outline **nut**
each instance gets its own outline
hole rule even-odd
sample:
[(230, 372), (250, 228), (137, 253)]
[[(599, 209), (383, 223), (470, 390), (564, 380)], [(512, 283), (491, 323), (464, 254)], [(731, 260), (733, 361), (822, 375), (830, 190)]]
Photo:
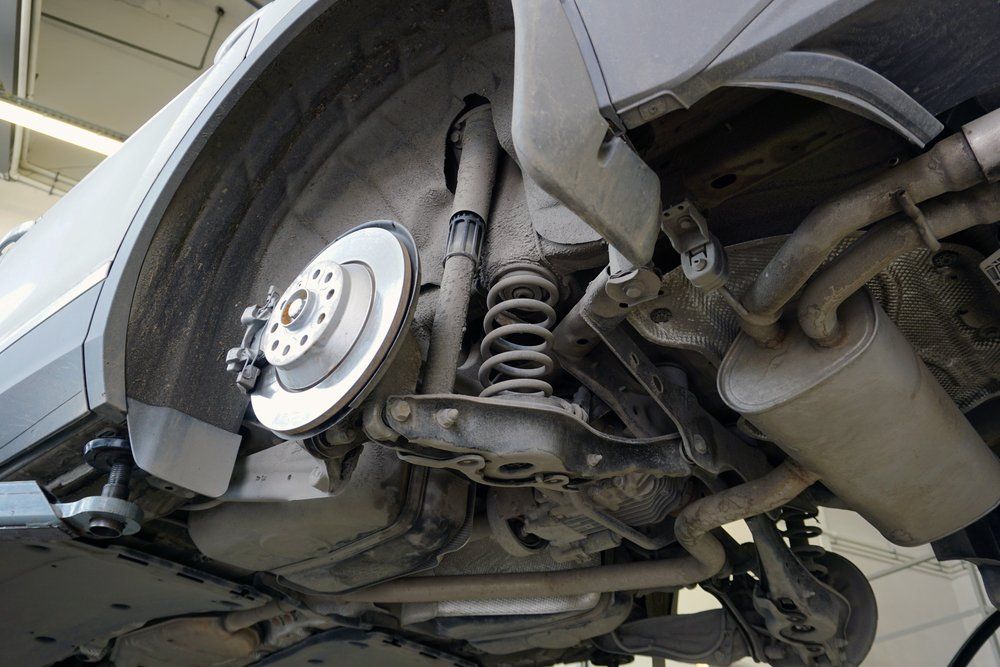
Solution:
[(389, 404), (388, 409), (389, 416), (394, 420), (400, 422), (408, 420), (412, 414), (412, 410), (409, 404), (404, 400), (395, 400)]
[(459, 414), (459, 410), (452, 408), (438, 410), (435, 414), (435, 418), (440, 426), (446, 429), (452, 428), (456, 424)]

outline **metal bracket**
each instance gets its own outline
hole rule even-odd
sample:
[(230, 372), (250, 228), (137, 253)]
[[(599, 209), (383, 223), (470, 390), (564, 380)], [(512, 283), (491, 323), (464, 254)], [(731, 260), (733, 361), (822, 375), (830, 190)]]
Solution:
[(688, 280), (697, 288), (709, 292), (724, 286), (728, 277), (728, 267), (725, 251), (719, 240), (710, 233), (706, 219), (689, 201), (685, 200), (666, 209), (663, 213), (661, 224), (663, 230), (680, 256), (682, 269)]
[[(628, 371), (634, 379), (675, 425), (682, 440), (684, 456), (696, 467), (716, 475), (726, 470), (733, 470), (746, 479), (755, 479), (769, 469), (760, 453), (748, 447), (700, 406), (688, 390), (670, 381), (621, 326), (630, 311), (629, 305), (614, 302), (607, 293), (608, 272), (602, 272), (588, 287), (586, 293), (554, 331), (555, 339), (554, 352), (559, 356), (562, 367), (599, 395), (606, 393), (602, 377), (581, 370), (581, 366), (597, 345), (596, 336)], [(637, 422), (629, 416), (618, 414), (626, 424)]]
[(630, 307), (656, 298), (659, 294), (661, 283), (661, 277), (652, 269), (645, 267), (640, 267), (631, 270), (614, 273), (609, 277), (606, 287), (607, 294), (619, 303), (623, 303)]
[(52, 505), (53, 510), (59, 518), (81, 534), (93, 537), (89, 530), (93, 519), (110, 519), (123, 524), (121, 535), (130, 535), (139, 531), (143, 517), (143, 512), (138, 506), (127, 500), (118, 498), (102, 496), (90, 496), (71, 503), (61, 503)]
[(338, 459), (320, 460), (306, 450), (303, 444), (297, 441), (286, 441), (245, 457), (237, 463), (230, 486), (219, 500), (227, 502), (268, 502), (306, 500), (329, 497), (333, 493), (340, 474), (340, 463)]
[(852, 607), (844, 597), (812, 575), (789, 548), (770, 519), (761, 515), (747, 520), (759, 555), (762, 580), (754, 594), (753, 605), (764, 619), (769, 633), (795, 650), (805, 664), (812, 664), (817, 657), (825, 654), (831, 666), (844, 664), (847, 641), (845, 630)]
[(997, 291), (1000, 291), (1000, 248), (988, 257), (980, 264), (980, 268), (990, 282)]
[(939, 252), (941, 248), (941, 244), (935, 235), (919, 206), (916, 204), (905, 189), (901, 189), (894, 193), (894, 196), (903, 213), (912, 220), (918, 231), (924, 244), (931, 252), (935, 253)]
[(516, 400), (441, 394), (390, 397), (386, 414), (386, 422), (410, 443), (393, 447), (404, 450), (400, 455), (404, 460), (421, 465), (457, 469), (475, 481), (498, 486), (544, 486), (561, 489), (571, 486), (574, 480), (611, 478), (633, 472), (646, 472), (662, 476), (683, 477), (691, 474), (691, 467), (681, 453), (679, 438), (675, 435), (644, 439), (625, 439), (595, 430), (575, 416), (559, 408)]
[(35, 481), (0, 482), (0, 541), (15, 539), (37, 540), (62, 539), (79, 535), (89, 536), (90, 521), (95, 518), (110, 518), (124, 523), (123, 535), (138, 533), (143, 516), (142, 510), (133, 503), (123, 499), (100, 496), (86, 497), (74, 502), (50, 504), (45, 494)]
[(240, 346), (232, 348), (226, 353), (226, 367), (228, 371), (237, 373), (236, 385), (247, 395), (254, 389), (262, 367), (267, 364), (263, 352), (259, 347), (259, 333), (268, 320), (280, 296), (275, 287), (270, 285), (264, 304), (250, 306), (245, 309), (240, 320), (246, 329)]

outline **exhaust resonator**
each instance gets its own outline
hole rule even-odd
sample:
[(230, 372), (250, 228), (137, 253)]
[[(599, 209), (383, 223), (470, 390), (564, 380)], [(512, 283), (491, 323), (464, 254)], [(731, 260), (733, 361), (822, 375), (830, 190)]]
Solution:
[(795, 325), (775, 348), (764, 348), (746, 334), (741, 334), (726, 354), (717, 379), (722, 398), (794, 459), (821, 477), (822, 482), (875, 526), (889, 540), (904, 547), (923, 544), (948, 535), (977, 520), (1000, 504), (1000, 462), (917, 356), (914, 350), (866, 290), (851, 296), (839, 309), (844, 332), (835, 346), (819, 347)]

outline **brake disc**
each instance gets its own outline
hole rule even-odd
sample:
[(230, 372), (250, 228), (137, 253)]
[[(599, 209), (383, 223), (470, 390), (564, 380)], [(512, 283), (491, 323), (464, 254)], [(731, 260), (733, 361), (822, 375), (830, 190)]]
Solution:
[(260, 423), (280, 436), (301, 437), (317, 433), (340, 419), (365, 398), (392, 360), (415, 305), (420, 265), (413, 240), (404, 227), (392, 222), (380, 221), (365, 224), (345, 233), (310, 261), (284, 291), (263, 328), (259, 346), (268, 361), (251, 395), (251, 406)]

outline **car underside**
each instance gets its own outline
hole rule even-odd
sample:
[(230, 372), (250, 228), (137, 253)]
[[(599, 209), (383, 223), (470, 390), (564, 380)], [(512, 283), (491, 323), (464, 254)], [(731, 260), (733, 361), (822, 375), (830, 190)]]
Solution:
[[(820, 507), (856, 511), (896, 545), (932, 544), (939, 558), (973, 561), (995, 603), (1000, 595), (997, 506), (1000, 501), (1000, 254), (1000, 84), (992, 33), (1000, 19), (987, 3), (857, 3), (783, 46), (773, 68), (815, 59), (818, 69), (764, 75), (762, 65), (630, 104), (617, 104), (612, 68), (588, 3), (416, 2), (389, 11), (378, 3), (340, 2), (316, 14), (236, 98), (165, 200), (135, 278), (122, 348), (125, 409), (76, 423), (4, 466), (3, 523), (0, 550), (14, 600), (50, 593), (76, 599), (58, 614), (45, 604), (15, 620), (18, 664), (199, 665), (401, 664), (542, 665), (585, 660), (614, 666), (638, 654), (722, 666), (747, 657), (772, 665), (861, 665), (874, 640), (877, 613), (872, 588), (854, 564), (816, 545)], [(677, 614), (678, 591), (696, 584), (719, 600), (720, 609)], [(743, 519), (754, 539), (741, 545), (721, 527)], [(598, 68), (578, 46), (581, 30), (591, 30)], [(654, 69), (637, 44), (626, 69)], [(837, 67), (849, 67), (841, 89), (830, 83)], [(595, 94), (594, 69), (609, 79)]]

